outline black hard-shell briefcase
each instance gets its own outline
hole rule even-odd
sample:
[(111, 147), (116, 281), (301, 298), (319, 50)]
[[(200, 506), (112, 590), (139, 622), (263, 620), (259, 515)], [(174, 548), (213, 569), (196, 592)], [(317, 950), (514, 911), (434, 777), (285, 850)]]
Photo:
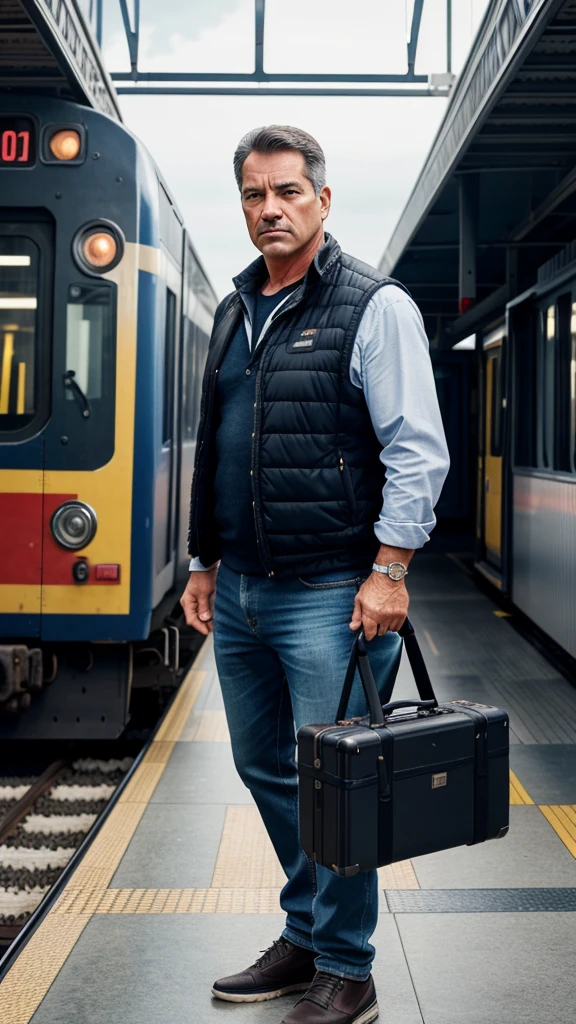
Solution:
[[(464, 700), (438, 704), (411, 624), (407, 618), (401, 632), (421, 700), (390, 701), (393, 682), (382, 706), (371, 669), (362, 631), (355, 640), (335, 724), (307, 725), (298, 730), (298, 757), (300, 808), (300, 840), (306, 854), (343, 877), (406, 859), (461, 845), (470, 845), (505, 836), (509, 827), (509, 721), (506, 711)], [(357, 665), (370, 712), (367, 717), (344, 721)]]

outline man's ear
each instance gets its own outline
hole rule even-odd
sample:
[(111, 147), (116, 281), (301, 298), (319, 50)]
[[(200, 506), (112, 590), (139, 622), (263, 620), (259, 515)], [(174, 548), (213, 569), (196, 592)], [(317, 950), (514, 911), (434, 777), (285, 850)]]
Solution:
[(321, 219), (325, 220), (330, 212), (331, 200), (331, 191), (328, 186), (324, 186), (318, 195), (320, 203), (320, 211)]

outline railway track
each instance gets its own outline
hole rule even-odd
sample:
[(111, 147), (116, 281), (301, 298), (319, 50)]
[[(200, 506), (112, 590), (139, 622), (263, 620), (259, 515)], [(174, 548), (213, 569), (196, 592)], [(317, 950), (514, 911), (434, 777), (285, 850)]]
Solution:
[(4, 774), (0, 766), (0, 949), (9, 946), (61, 873), (88, 832), (102, 813), (135, 759), (131, 756), (102, 758), (76, 756), (72, 759), (63, 757), (51, 762), (41, 774), (14, 773)]
[(52, 742), (4, 744), (0, 757), (0, 979), (7, 969), (7, 959), (16, 956), (19, 943), (26, 941), (27, 932), (43, 914), (76, 852), (97, 829), (116, 798), (118, 789), (137, 761), (143, 756), (201, 645), (201, 636), (192, 634), (183, 638), (180, 671), (175, 685), (136, 688), (131, 706), (130, 725), (116, 741), (76, 741), (57, 745)]

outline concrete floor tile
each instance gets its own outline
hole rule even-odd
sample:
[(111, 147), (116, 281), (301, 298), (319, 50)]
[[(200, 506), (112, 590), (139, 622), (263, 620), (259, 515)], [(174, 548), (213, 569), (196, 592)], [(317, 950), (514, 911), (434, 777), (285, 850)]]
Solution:
[(222, 709), (224, 706), (218, 677), (213, 659), (211, 662), (206, 661), (207, 676), (196, 701), (194, 710), (211, 709)]
[(576, 887), (576, 861), (564, 845), (536, 806), (515, 806), (510, 808), (510, 831), (506, 837), (470, 847), (464, 846), (413, 859), (413, 866), (422, 889), (475, 889), (547, 887)]
[(425, 1024), (573, 1024), (576, 998), (576, 914), (541, 914), (406, 914), (397, 916), (398, 926)]
[[(110, 1024), (116, 1020), (125, 1024), (158, 1024), (161, 1020), (174, 1024), (194, 1024), (222, 1020), (228, 1015), (239, 1024), (278, 1024), (295, 1000), (293, 995), (265, 1003), (237, 1005), (212, 999), (209, 991), (215, 978), (234, 972), (245, 965), (282, 932), (284, 918), (278, 915), (97, 915), (90, 922), (32, 1020), (32, 1024)], [(375, 965), (375, 981), (379, 990), (383, 1017), (395, 1024), (422, 1024), (397, 930), (392, 917), (381, 917), (374, 941), (379, 951)]]
[(234, 766), (230, 746), (224, 743), (182, 742), (178, 743), (151, 799), (151, 804), (246, 804), (252, 802), (251, 794), (241, 781)]
[(202, 806), (202, 813), (198, 814), (193, 807), (185, 808), (178, 804), (150, 804), (145, 813), (110, 884), (114, 888), (190, 888), (210, 886), (218, 851), (226, 808), (223, 804)]
[(511, 767), (532, 799), (537, 804), (576, 804), (576, 751), (573, 744), (538, 744), (524, 745), (514, 747), (511, 753)]

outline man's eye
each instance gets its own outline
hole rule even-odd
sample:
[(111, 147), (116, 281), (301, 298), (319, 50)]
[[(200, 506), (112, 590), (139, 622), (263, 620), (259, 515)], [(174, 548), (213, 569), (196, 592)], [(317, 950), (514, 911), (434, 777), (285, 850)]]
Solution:
[(293, 190), (285, 190), (284, 194), (286, 195), (290, 195), (294, 194), (295, 195), (299, 194), (297, 190), (291, 189)]
[(247, 194), (245, 198), (248, 199), (258, 198), (259, 194), (259, 193), (254, 192), (252, 193)]

